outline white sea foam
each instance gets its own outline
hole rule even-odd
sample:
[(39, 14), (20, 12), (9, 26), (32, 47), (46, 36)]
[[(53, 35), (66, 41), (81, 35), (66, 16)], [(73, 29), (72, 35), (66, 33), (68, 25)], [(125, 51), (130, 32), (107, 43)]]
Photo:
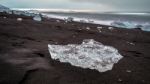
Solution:
[(71, 65), (80, 67), (84, 68), (95, 69), (99, 71), (100, 72), (104, 72), (112, 69), (114, 64), (118, 62), (121, 58), (123, 58), (124, 57), (120, 54), (119, 54), (118, 50), (113, 47), (109, 46), (106, 46), (101, 43), (96, 41), (92, 39), (85, 39), (87, 40), (83, 40), (82, 44), (77, 45), (77, 44), (60, 45), (56, 45), (50, 44), (48, 46), (49, 51), (52, 59), (56, 60), (57, 59), (61, 62), (66, 62), (71, 64)]
[[(134, 28), (138, 28), (140, 26), (141, 29), (145, 31), (150, 31), (150, 23), (149, 22), (143, 23), (138, 22), (128, 21), (114, 20), (102, 20), (90, 19), (90, 22), (89, 19), (85, 18), (71, 17), (74, 18), (74, 21), (83, 23), (87, 23), (98, 24), (112, 26), (116, 27), (127, 28), (131, 29)], [(66, 18), (68, 18), (68, 16), (62, 16), (51, 14), (43, 14), (51, 18), (56, 18), (64, 20)]]

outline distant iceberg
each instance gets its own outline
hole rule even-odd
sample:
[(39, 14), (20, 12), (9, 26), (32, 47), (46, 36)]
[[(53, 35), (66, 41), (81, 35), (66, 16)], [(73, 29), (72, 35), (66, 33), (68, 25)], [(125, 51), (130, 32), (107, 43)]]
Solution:
[(69, 63), (74, 66), (77, 66), (82, 68), (86, 68), (98, 70), (100, 72), (104, 72), (112, 69), (114, 64), (118, 62), (121, 58), (123, 58), (124, 57), (120, 54), (119, 54), (118, 50), (113, 47), (109, 46), (106, 46), (101, 43), (96, 41), (92, 39), (85, 39), (87, 40), (83, 40), (82, 44), (76, 44), (60, 45), (55, 45), (49, 44), (48, 47), (50, 54), (52, 59), (56, 60), (57, 59), (61, 62), (65, 62)]
[(131, 29), (134, 28), (140, 28), (145, 31), (150, 31), (150, 23), (139, 23), (127, 21), (114, 21), (109, 25), (116, 27), (127, 28)]

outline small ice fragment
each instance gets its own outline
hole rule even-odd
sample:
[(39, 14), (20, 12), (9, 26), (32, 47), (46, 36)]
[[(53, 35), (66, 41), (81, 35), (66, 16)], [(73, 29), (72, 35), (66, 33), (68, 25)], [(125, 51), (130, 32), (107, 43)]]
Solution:
[(80, 20), (81, 23), (88, 23), (84, 20)]
[(12, 10), (13, 14), (18, 15), (20, 15), (24, 12), (22, 11), (13, 10), (13, 12)]
[(64, 19), (66, 23), (69, 22), (73, 22), (74, 20), (74, 18), (73, 17), (69, 17), (66, 19)]
[(126, 72), (130, 73), (132, 71), (130, 70), (126, 70)]
[(86, 27), (87, 30), (90, 30), (90, 27)]
[(136, 45), (134, 43), (130, 43), (132, 45)]
[(42, 21), (42, 19), (40, 15), (35, 15), (33, 18), (33, 20), (38, 21)]
[(131, 42), (126, 42), (131, 45), (135, 45), (135, 44)]
[(89, 19), (88, 18), (88, 23), (94, 23), (94, 21)]
[(104, 27), (97, 27), (98, 31), (101, 32), (103, 31), (101, 29)]
[(86, 39), (80, 44), (73, 44), (63, 45), (59, 45), (49, 44), (48, 46), (49, 52), (51, 56), (51, 58), (55, 60), (59, 60), (61, 62), (65, 62), (69, 63), (74, 66), (77, 66), (83, 68), (95, 69), (99, 71), (100, 72), (105, 72), (112, 69), (114, 64), (118, 62), (119, 60), (123, 58), (123, 57), (118, 51), (118, 50), (113, 47), (104, 45), (103, 44), (92, 39)]
[(100, 26), (98, 27), (96, 28), (98, 29), (100, 29), (104, 28)]
[(136, 28), (142, 28), (144, 26), (142, 25), (136, 25)]
[(124, 22), (118, 21), (114, 21), (110, 24), (113, 26), (117, 27), (121, 27), (126, 28), (127, 24)]
[(59, 23), (60, 21), (61, 20), (57, 20), (55, 21)]
[(8, 14), (12, 14), (12, 10), (6, 10), (4, 11)]
[(115, 28), (111, 27), (108, 27), (109, 30), (113, 30)]
[(20, 18), (17, 18), (17, 21), (22, 21), (24, 19)]
[(8, 17), (3, 17), (5, 19)]
[(99, 29), (97, 30), (101, 33), (103, 31)]

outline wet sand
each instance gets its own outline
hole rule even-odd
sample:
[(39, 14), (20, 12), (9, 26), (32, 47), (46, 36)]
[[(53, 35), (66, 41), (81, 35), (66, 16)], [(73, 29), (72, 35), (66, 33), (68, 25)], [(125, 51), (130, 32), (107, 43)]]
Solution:
[[(150, 32), (143, 31), (139, 29), (129, 29), (117, 28), (113, 27), (113, 29), (109, 29), (109, 27), (104, 25), (89, 24), (73, 22), (67, 23), (61, 20), (59, 23), (56, 19), (45, 19), (41, 22), (33, 21), (31, 17), (12, 15), (0, 14), (0, 73), (0, 84), (150, 84), (150, 53)], [(102, 43), (105, 45), (112, 46), (118, 49), (120, 54), (124, 56), (117, 64), (115, 64), (112, 70), (107, 72), (101, 73), (95, 70), (85, 69), (80, 68), (72, 66), (67, 63), (61, 63), (58, 61), (52, 60), (48, 51), (48, 44), (63, 44), (61, 45), (70, 44), (80, 44), (84, 39), (93, 39)], [(17, 21), (18, 16), (19, 17), (23, 18), (23, 21)], [(98, 31), (97, 27), (104, 27)], [(87, 29), (88, 26), (91, 29)]]

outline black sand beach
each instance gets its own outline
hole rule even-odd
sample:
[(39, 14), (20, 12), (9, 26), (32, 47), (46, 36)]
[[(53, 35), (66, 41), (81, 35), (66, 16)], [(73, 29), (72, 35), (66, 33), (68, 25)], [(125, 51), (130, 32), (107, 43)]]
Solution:
[[(117, 28), (113, 27), (113, 29), (109, 29), (109, 27), (104, 25), (98, 25), (74, 22), (66, 23), (63, 21), (58, 22), (56, 19), (44, 19), (43, 21), (39, 22), (32, 20), (32, 17), (12, 15), (2, 14), (1, 12), (0, 17), (0, 84), (150, 84), (150, 36), (150, 32), (143, 31), (139, 29), (129, 29)], [(70, 44), (80, 44), (84, 39), (93, 39), (102, 43), (105, 45), (113, 46), (119, 50), (119, 53), (124, 56), (117, 64), (115, 64), (112, 70), (107, 72), (101, 73), (95, 70), (85, 69), (80, 68), (72, 66), (67, 63), (61, 63), (58, 61), (52, 60), (50, 55), (48, 51), (48, 44), (63, 44), (61, 45)], [(103, 27), (100, 32), (96, 28), (100, 26)], [(17, 18), (23, 18), (23, 21), (17, 21)], [(86, 27), (91, 27), (88, 31)]]

